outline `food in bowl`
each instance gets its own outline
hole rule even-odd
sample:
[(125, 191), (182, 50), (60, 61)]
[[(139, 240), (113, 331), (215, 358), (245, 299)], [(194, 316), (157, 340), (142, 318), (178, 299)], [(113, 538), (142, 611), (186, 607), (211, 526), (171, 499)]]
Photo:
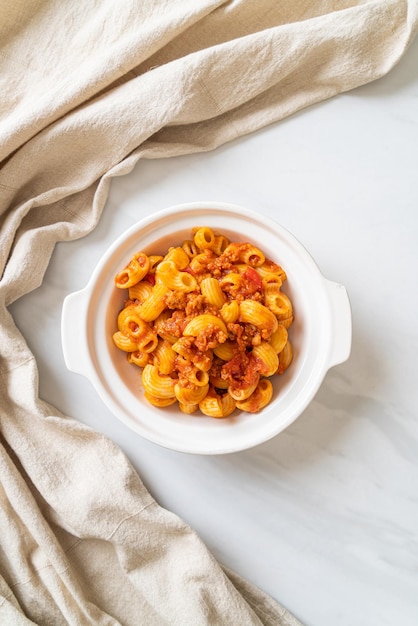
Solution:
[(115, 278), (115, 286), (126, 291), (126, 300), (117, 317), (118, 330), (111, 335), (117, 348), (127, 353), (127, 360), (132, 366), (140, 368), (144, 396), (150, 404), (162, 408), (177, 403), (183, 413), (192, 414), (198, 411), (209, 417), (226, 418), (237, 409), (256, 414), (271, 401), (273, 394), (272, 376), (283, 374), (292, 361), (293, 353), (288, 331), (294, 320), (292, 302), (281, 287), (287, 277), (285, 270), (266, 256), (260, 248), (249, 242), (230, 241), (227, 236), (207, 226), (191, 228), (190, 237), (169, 248), (164, 256), (137, 251)]
[[(316, 394), (330, 368), (348, 359), (351, 347), (351, 310), (347, 292), (343, 285), (326, 279), (309, 253), (293, 234), (276, 221), (261, 213), (238, 205), (210, 201), (179, 204), (145, 216), (122, 233), (103, 253), (86, 285), (65, 298), (62, 311), (61, 330), (63, 354), (68, 369), (87, 378), (113, 416), (134, 432), (154, 443), (176, 451), (206, 455), (231, 453), (248, 449), (271, 439), (287, 428), (302, 414)], [(294, 359), (282, 376), (269, 377), (274, 389), (271, 401), (256, 415), (243, 411), (235, 411), (226, 419), (216, 419), (197, 412), (190, 414), (182, 412), (177, 402), (162, 409), (151, 404), (143, 397), (137, 368), (127, 366), (126, 353), (116, 348), (111, 335), (117, 330), (116, 318), (124, 306), (125, 292), (115, 286), (113, 278), (126, 266), (137, 251), (164, 256), (169, 248), (190, 237), (192, 227), (203, 224), (224, 234), (231, 241), (250, 241), (286, 270), (287, 278), (284, 288), (294, 307), (295, 317), (289, 330)]]

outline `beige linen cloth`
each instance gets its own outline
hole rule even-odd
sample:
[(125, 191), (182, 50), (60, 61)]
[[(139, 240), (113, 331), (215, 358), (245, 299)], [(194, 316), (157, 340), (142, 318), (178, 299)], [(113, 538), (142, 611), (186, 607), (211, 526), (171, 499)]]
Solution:
[(0, 532), (0, 624), (5, 625), (201, 625), (293, 625), (299, 622), (278, 603), (231, 572), (222, 569), (188, 525), (154, 501), (121, 451), (111, 442), (38, 398), (37, 365), (9, 312), (8, 305), (40, 285), (56, 242), (81, 237), (96, 227), (113, 177), (128, 173), (141, 158), (158, 158), (211, 149), (280, 119), (304, 107), (383, 76), (399, 61), (417, 32), (418, 0), (281, 0), (120, 0), (0, 0), (0, 360), (1, 379)]

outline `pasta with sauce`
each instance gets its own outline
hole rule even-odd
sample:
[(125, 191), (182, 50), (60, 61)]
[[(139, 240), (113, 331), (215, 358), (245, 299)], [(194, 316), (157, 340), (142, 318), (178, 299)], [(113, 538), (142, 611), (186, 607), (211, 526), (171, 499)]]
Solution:
[(228, 238), (208, 227), (193, 228), (192, 239), (184, 240), (181, 245), (170, 247), (164, 256), (148, 255), (143, 252), (135, 253), (125, 268), (115, 276), (115, 287), (127, 290), (127, 299), (117, 318), (117, 329), (113, 335), (114, 346), (127, 353), (127, 362), (139, 368), (145, 399), (154, 406), (163, 408), (177, 402), (180, 410), (186, 414), (200, 413), (215, 418), (226, 418), (236, 409), (256, 414), (272, 400), (273, 392), (272, 377), (283, 373), (291, 364), (294, 355), (288, 332), (294, 320), (292, 301), (280, 288), (287, 277), (283, 268), (266, 257), (260, 249), (248, 242), (230, 242)]

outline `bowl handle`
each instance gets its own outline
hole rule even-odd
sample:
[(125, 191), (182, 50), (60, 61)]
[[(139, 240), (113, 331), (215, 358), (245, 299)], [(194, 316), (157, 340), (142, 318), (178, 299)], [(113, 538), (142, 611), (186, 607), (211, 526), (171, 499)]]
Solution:
[(325, 279), (325, 283), (331, 305), (333, 332), (334, 339), (330, 355), (329, 368), (344, 362), (349, 358), (351, 350), (352, 334), (352, 321), (350, 301), (346, 290), (343, 285)]
[(61, 334), (63, 354), (66, 366), (70, 371), (87, 376), (90, 369), (91, 360), (88, 345), (86, 326), (88, 302), (88, 291), (86, 287), (85, 289), (72, 293), (65, 298), (63, 303), (61, 321)]

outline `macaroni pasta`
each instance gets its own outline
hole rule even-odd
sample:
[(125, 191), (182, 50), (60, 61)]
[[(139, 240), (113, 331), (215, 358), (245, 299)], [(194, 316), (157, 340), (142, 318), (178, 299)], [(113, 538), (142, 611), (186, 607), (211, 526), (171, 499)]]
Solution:
[(215, 418), (226, 418), (236, 409), (256, 414), (271, 401), (273, 394), (272, 378), (282, 374), (292, 363), (293, 351), (288, 332), (294, 318), (292, 302), (282, 290), (282, 283), (288, 279), (284, 269), (266, 257), (260, 249), (248, 242), (230, 242), (228, 238), (208, 227), (193, 228), (192, 238), (183, 241), (181, 245), (169, 248), (164, 256), (151, 255), (141, 252), (133, 255), (126, 267), (115, 276), (115, 286), (128, 292), (125, 303), (117, 318), (113, 341), (117, 348), (126, 353), (128, 362), (139, 369), (145, 398), (153, 405), (162, 408), (176, 403), (184, 414), (199, 412)]

